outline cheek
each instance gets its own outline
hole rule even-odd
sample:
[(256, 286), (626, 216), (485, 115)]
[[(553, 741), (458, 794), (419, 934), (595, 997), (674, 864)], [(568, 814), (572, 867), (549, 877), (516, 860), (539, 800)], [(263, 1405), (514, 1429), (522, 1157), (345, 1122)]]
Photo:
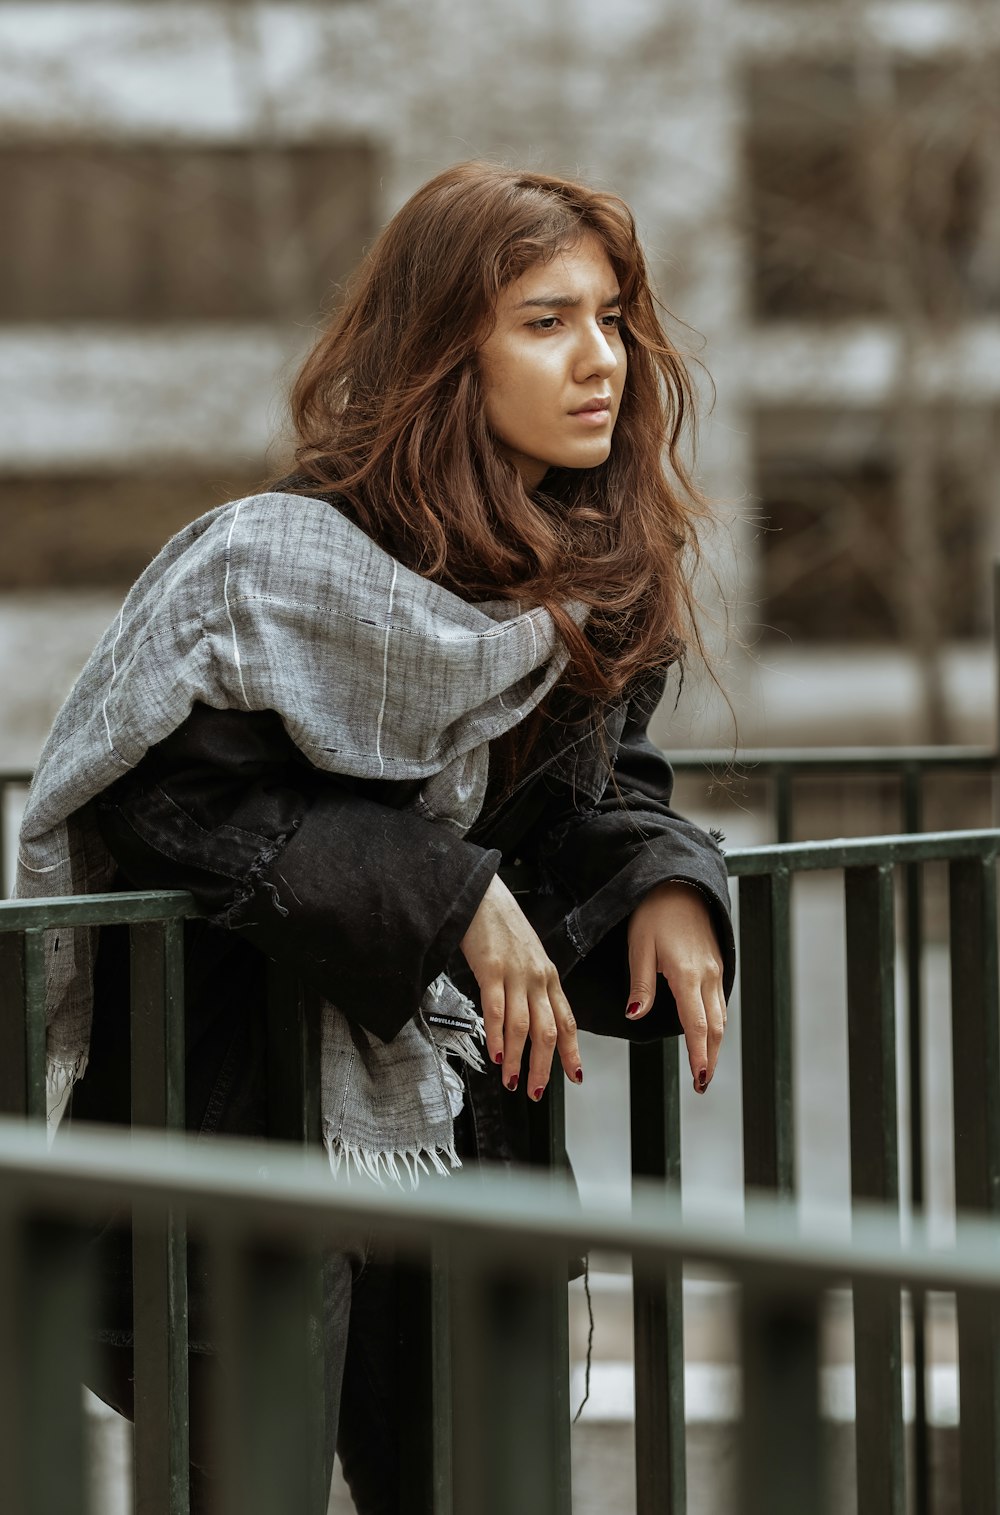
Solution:
[(537, 426), (546, 388), (544, 376), (539, 373), (537, 364), (531, 364), (510, 356), (492, 359), (482, 367), (486, 418), (491, 426), (503, 440), (514, 441), (507, 433), (515, 430), (519, 435)]

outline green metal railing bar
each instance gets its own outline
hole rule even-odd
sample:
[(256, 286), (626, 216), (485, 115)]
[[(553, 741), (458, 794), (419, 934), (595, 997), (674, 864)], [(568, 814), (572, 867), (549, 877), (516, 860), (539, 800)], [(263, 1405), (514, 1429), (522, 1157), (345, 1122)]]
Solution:
[[(742, 749), (736, 762), (733, 753), (719, 750), (689, 751), (672, 758), (676, 772), (706, 776), (728, 789), (763, 780), (769, 791), (776, 842), (790, 843), (795, 831), (797, 780), (822, 778), (846, 780), (896, 778), (901, 828), (904, 833), (917, 834), (923, 829), (925, 780), (934, 775), (992, 777), (992, 819), (1000, 817), (1000, 731), (995, 746), (893, 747)], [(904, 869), (905, 954), (907, 1009), (907, 1079), (909, 1103), (909, 1199), (915, 1211), (924, 1206), (924, 1067), (922, 1010), (924, 1001), (923, 906), (923, 871), (917, 862)], [(914, 1446), (914, 1515), (929, 1515), (930, 1453), (927, 1422), (925, 1301), (918, 1293), (912, 1300), (912, 1344), (915, 1384)], [(771, 1066), (777, 1085), (773, 1104), (765, 1104), (764, 1120), (744, 1120), (748, 1180), (789, 1188), (792, 1182), (790, 1145), (784, 1145), (781, 1176), (772, 1181), (756, 1166), (761, 1147), (774, 1151), (778, 1144), (773, 1125), (791, 1110), (778, 1063), (767, 1064), (762, 1046), (759, 1057), (764, 1073)], [(768, 931), (767, 910), (744, 887), (740, 897), (755, 923), (740, 931), (744, 953), (743, 996), (752, 1003), (755, 1023), (769, 994), (769, 981), (763, 963), (747, 974), (746, 946), (754, 939), (769, 955), (775, 948)], [(1000, 563), (994, 569), (994, 674), (1000, 682)], [(780, 1019), (783, 995), (780, 963), (767, 965), (777, 971), (773, 981), (772, 1014)], [(766, 895), (780, 888), (780, 873), (761, 881)], [(1000, 723), (1000, 691), (998, 687), (997, 718)]]
[[(633, 1331), (635, 1366), (636, 1515), (657, 1515), (664, 1510), (684, 1510), (686, 1502), (686, 1465), (682, 1267), (674, 1258), (655, 1268), (636, 1268), (633, 1281)], [(629, 1056), (629, 1081), (632, 1185), (657, 1181), (666, 1193), (676, 1197), (680, 1192), (680, 1119), (678, 1042), (673, 1039), (659, 1044), (631, 1046)]]
[(782, 870), (794, 873), (860, 867), (879, 867), (990, 856), (1000, 849), (1000, 830), (985, 828), (964, 831), (925, 833), (914, 836), (894, 835), (797, 843), (736, 849), (727, 854), (727, 866), (731, 878), (765, 874)]
[[(87, 1515), (84, 1448), (80, 1386), (84, 1379), (86, 1352), (83, 1330), (93, 1301), (93, 1280), (87, 1268), (79, 1229), (54, 1216), (15, 1216), (5, 1205), (0, 1212), (0, 1453), (3, 1462), (3, 1508), (25, 1515), (47, 1515), (51, 1510)], [(57, 1424), (63, 1434), (52, 1434)]]
[(864, 773), (898, 776), (906, 764), (918, 772), (943, 772), (955, 770), (980, 769), (986, 772), (997, 765), (997, 749), (979, 744), (957, 744), (945, 746), (900, 745), (896, 746), (777, 747), (754, 748), (741, 746), (737, 759), (731, 750), (717, 748), (687, 749), (671, 756), (672, 766), (679, 771), (707, 770), (714, 778), (734, 772), (741, 777), (765, 777), (779, 770), (786, 770), (792, 779), (800, 774), (811, 776)]
[[(533, 1432), (549, 1449), (545, 1476), (548, 1502), (546, 1508), (554, 1515), (572, 1515), (572, 1485), (570, 1431), (569, 1372), (552, 1371), (552, 1363), (569, 1364), (569, 1322), (566, 1266), (557, 1261), (549, 1270), (548, 1290), (536, 1294), (529, 1307), (524, 1278), (507, 1280), (503, 1288), (519, 1293), (525, 1309), (530, 1311), (531, 1331), (522, 1335), (522, 1396), (524, 1376), (533, 1380), (532, 1405), (522, 1404), (521, 1409), (533, 1418)], [(529, 1163), (548, 1172), (556, 1184), (564, 1178), (569, 1166), (565, 1142), (565, 1087), (561, 1077), (554, 1077), (542, 1103), (528, 1102)], [(463, 1360), (468, 1344), (462, 1342), (468, 1328), (468, 1309), (454, 1320), (452, 1340), (457, 1363)], [(519, 1478), (522, 1474), (514, 1468), (495, 1469), (497, 1479)], [(467, 1436), (455, 1439), (455, 1450), (467, 1448), (470, 1438), (482, 1433), (473, 1429)], [(510, 1388), (517, 1394), (517, 1367), (512, 1357)], [(498, 1448), (494, 1445), (483, 1450), (489, 1462), (498, 1460)], [(465, 1375), (476, 1370), (474, 1354), (468, 1363)], [(503, 1332), (502, 1313), (496, 1318), (496, 1330)], [(481, 1427), (496, 1423), (493, 1418), (479, 1423)], [(493, 1417), (499, 1406), (495, 1403), (489, 1407)], [(453, 1292), (458, 1280), (451, 1278)]]
[(827, 1508), (825, 1472), (819, 1410), (819, 1294), (806, 1288), (795, 1288), (785, 1278), (780, 1288), (756, 1275), (745, 1280), (740, 1314), (743, 1379), (743, 1423), (740, 1448), (742, 1504), (748, 1515), (770, 1515), (775, 1508), (798, 1515)]
[[(41, 929), (27, 929), (16, 935), (12, 933), (0, 936), (0, 1003), (24, 1007), (22, 1014), (0, 1017), (0, 1111), (44, 1120), (46, 1108), (45, 1051), (45, 979), (44, 934)], [(37, 911), (31, 920), (39, 920)]]
[[(952, 1048), (956, 1206), (996, 1216), (1000, 1213), (1000, 1024), (997, 1007), (1000, 994), (997, 942), (997, 872), (994, 858), (954, 860), (949, 868), (951, 942)], [(960, 1386), (963, 1426), (960, 1448), (963, 1515), (988, 1508), (1000, 1509), (1000, 1317), (995, 1300), (986, 1305), (968, 1296), (958, 1297)]]
[[(904, 1244), (894, 1212), (858, 1212), (850, 1239), (841, 1225), (803, 1228), (788, 1204), (751, 1196), (745, 1221), (683, 1217), (679, 1197), (637, 1181), (631, 1216), (599, 1206), (582, 1213), (575, 1195), (548, 1179), (462, 1175), (407, 1195), (333, 1182), (323, 1156), (260, 1143), (202, 1143), (145, 1131), (124, 1145), (118, 1134), (77, 1133), (52, 1154), (29, 1126), (2, 1122), (0, 1126), (0, 1217), (13, 1244), (5, 1255), (26, 1255), (23, 1239), (45, 1213), (84, 1217), (129, 1200), (153, 1214), (158, 1207), (184, 1213), (194, 1234), (208, 1234), (224, 1265), (225, 1334), (240, 1372), (228, 1375), (230, 1425), (239, 1428), (224, 1468), (229, 1510), (274, 1515), (307, 1509), (308, 1415), (295, 1366), (300, 1360), (301, 1259), (348, 1230), (367, 1229), (421, 1256), (429, 1238), (450, 1257), (458, 1286), (455, 1310), (462, 1332), (451, 1408), (461, 1446), (481, 1453), (484, 1426), (496, 1453), (458, 1458), (455, 1507), (495, 1515), (549, 1515), (553, 1490), (551, 1449), (538, 1389), (523, 1369), (536, 1309), (547, 1310), (549, 1268), (584, 1246), (631, 1253), (638, 1270), (653, 1273), (687, 1258), (725, 1267), (744, 1284), (745, 1387), (743, 1512), (793, 1515), (818, 1507), (823, 1475), (818, 1457), (818, 1293), (844, 1276), (856, 1283), (987, 1290), (994, 1302), (1000, 1289), (997, 1225), (961, 1219), (954, 1248), (935, 1247), (919, 1228)], [(78, 1432), (54, 1416), (81, 1417), (78, 1394), (55, 1401), (38, 1394), (33, 1446), (72, 1443)], [(77, 1366), (85, 1324), (82, 1299), (67, 1292), (58, 1319), (60, 1364)], [(33, 1458), (24, 1492), (10, 1506), (13, 1515), (46, 1511), (38, 1490), (54, 1487)], [(59, 1507), (83, 1511), (78, 1497)], [(71, 1276), (62, 1264), (57, 1284)]]
[[(893, 873), (890, 865), (847, 867), (845, 881), (851, 1180), (854, 1200), (879, 1200), (899, 1208), (898, 1172), (893, 905)], [(903, 1449), (901, 1315), (899, 1293), (880, 1285), (855, 1288), (854, 1309), (858, 1515), (905, 1515)]]
[(743, 1072), (743, 1135), (746, 1184), (790, 1195), (794, 1190), (794, 1149), (792, 1115), (791, 1022), (791, 963), (790, 874), (786, 867), (743, 877), (739, 892), (739, 913), (742, 1023), (753, 1031), (742, 1038)]
[[(187, 1242), (184, 1216), (168, 1210), (153, 1217), (134, 1215), (132, 1236), (135, 1319), (133, 1358), (135, 1421), (134, 1484), (136, 1515), (166, 1508), (170, 1515), (187, 1515), (189, 1464)], [(183, 926), (179, 919), (135, 923), (130, 930), (131, 1022), (131, 1127), (180, 1131), (184, 1126)]]
[(180, 920), (196, 913), (192, 896), (182, 891), (135, 891), (137, 892), (81, 895), (63, 898), (31, 900), (14, 899), (0, 901), (0, 930), (5, 932), (65, 927), (112, 924), (138, 925), (144, 923)]
[[(184, 1127), (183, 917), (192, 914), (193, 902), (187, 894), (147, 892), (133, 895), (107, 894), (72, 899), (0, 902), (0, 992), (7, 1007), (21, 1005), (21, 1013), (0, 1017), (0, 1111), (46, 1122), (45, 1037), (46, 936), (52, 933), (57, 948), (59, 930), (113, 923), (130, 926), (132, 1126), (178, 1131)], [(133, 1231), (133, 1267), (136, 1280), (134, 1350), (135, 1446), (134, 1475), (136, 1515), (187, 1515), (189, 1467), (187, 1245), (183, 1219), (168, 1212), (151, 1217), (136, 1216)]]
[[(791, 1049), (791, 878), (796, 872), (843, 870), (845, 886), (852, 1195), (857, 1203), (876, 1198), (899, 1209), (898, 1180), (893, 880), (898, 866), (908, 883), (926, 861), (950, 861), (953, 883), (967, 868), (994, 879), (1000, 832), (987, 830), (831, 841), (741, 849), (728, 855), (729, 873), (738, 881), (740, 909), (744, 1160), (746, 1185), (790, 1196), (794, 1191)], [(855, 1300), (858, 1515), (903, 1515), (906, 1491), (902, 1405), (901, 1301), (897, 1289), (858, 1285)], [(637, 1386), (636, 1432), (638, 1509), (685, 1510), (683, 1414), (676, 1407), (682, 1305), (679, 1275), (669, 1296), (637, 1279), (635, 1338)], [(643, 1073), (645, 1048), (632, 1051), (633, 1172), (679, 1172), (679, 1133), (670, 1133), (659, 1166), (643, 1165), (649, 1129), (670, 1106), (667, 1086), (654, 1087)], [(983, 1341), (981, 1311), (976, 1312), (980, 1332), (974, 1349), (970, 1341), (960, 1372), (982, 1408), (997, 1402), (981, 1388), (1000, 1360), (990, 1337)], [(974, 1099), (978, 1122), (1000, 1121), (1000, 1056), (993, 1057), (990, 1038), (982, 1037), (987, 1081)], [(969, 918), (981, 922), (977, 946), (968, 946), (957, 931), (953, 948), (956, 971), (970, 976), (973, 962), (989, 965), (989, 906)], [(994, 1475), (981, 1453), (966, 1461), (967, 1515), (977, 1508)], [(927, 1494), (926, 1398), (922, 1381), (917, 1402), (922, 1417), (914, 1489), (918, 1501)], [(647, 1435), (642, 1422), (654, 1401), (668, 1354), (673, 1365), (673, 1397), (657, 1404), (654, 1433)], [(967, 989), (977, 1000), (979, 1017), (997, 1021), (997, 990), (979, 976)], [(916, 1371), (926, 1371), (921, 1292), (914, 1300)], [(968, 1185), (968, 1205), (984, 1208), (981, 1186)], [(676, 1046), (650, 1055), (676, 1059)], [(908, 1013), (913, 1014), (914, 984), (909, 982)], [(645, 1110), (637, 1136), (635, 1109)], [(655, 1487), (659, 1504), (644, 1504)], [(916, 1130), (912, 1142), (919, 1147), (923, 1130)], [(656, 1355), (644, 1356), (651, 1341)]]
[(574, 1187), (522, 1169), (514, 1174), (460, 1172), (410, 1191), (334, 1179), (324, 1154), (235, 1139), (205, 1142), (191, 1136), (138, 1131), (124, 1144), (117, 1131), (76, 1128), (70, 1140), (49, 1149), (43, 1132), (23, 1121), (0, 1119), (0, 1205), (5, 1215), (50, 1212), (83, 1218), (127, 1202), (183, 1207), (192, 1226), (238, 1242), (251, 1230), (277, 1238), (323, 1242), (347, 1232), (370, 1229), (420, 1258), (430, 1236), (464, 1256), (499, 1263), (571, 1257), (592, 1249), (633, 1255), (641, 1264), (683, 1258), (774, 1283), (791, 1274), (824, 1288), (846, 1278), (1000, 1295), (1000, 1231), (995, 1218), (961, 1212), (956, 1219), (954, 1241), (945, 1243), (920, 1219), (912, 1222), (903, 1236), (894, 1207), (857, 1203), (848, 1229), (842, 1215), (801, 1217), (793, 1203), (762, 1193), (748, 1193), (743, 1217), (684, 1213), (681, 1198), (654, 1182), (635, 1181), (630, 1212), (609, 1204), (581, 1205)]

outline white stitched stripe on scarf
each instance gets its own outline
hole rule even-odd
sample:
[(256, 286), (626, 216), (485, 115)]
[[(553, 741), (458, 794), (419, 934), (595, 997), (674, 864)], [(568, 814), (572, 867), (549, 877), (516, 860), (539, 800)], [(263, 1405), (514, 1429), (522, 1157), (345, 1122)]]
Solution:
[(225, 554), (224, 597), (225, 606), (232, 632), (234, 657), (236, 668), (239, 678), (240, 687), (247, 710), (251, 709), (243, 678), (240, 655), (235, 624), (232, 615), (228, 593), (228, 587), (230, 572), (230, 551), (233, 535), (242, 505), (237, 503), (227, 539)]
[(381, 735), (386, 707), (388, 688), (388, 664), (389, 642), (391, 630), (391, 619), (399, 565), (394, 562), (386, 617), (387, 621), (383, 656), (383, 684), (382, 699), (376, 726), (376, 755), (380, 764), (380, 775), (384, 774), (384, 762), (381, 751)]
[(124, 611), (124, 604), (120, 611), (118, 619), (118, 629), (111, 649), (112, 671), (112, 677), (102, 707), (102, 712), (107, 734), (109, 750), (114, 752), (114, 744), (111, 734), (107, 711), (107, 707), (117, 674), (116, 653), (118, 642), (122, 634)]

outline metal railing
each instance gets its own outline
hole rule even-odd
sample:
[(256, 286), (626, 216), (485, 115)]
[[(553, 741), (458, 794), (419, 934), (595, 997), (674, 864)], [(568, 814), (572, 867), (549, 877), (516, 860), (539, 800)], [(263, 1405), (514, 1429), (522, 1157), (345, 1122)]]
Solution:
[[(22, 1123), (0, 1122), (0, 1202), (5, 1288), (0, 1299), (0, 1443), (8, 1513), (85, 1515), (79, 1376), (85, 1371), (89, 1286), (76, 1222), (129, 1202), (147, 1225), (162, 1227), (180, 1216), (208, 1245), (227, 1290), (220, 1339), (239, 1365), (220, 1409), (243, 1433), (221, 1438), (224, 1509), (246, 1515), (299, 1515), (312, 1508), (307, 1471), (316, 1453), (308, 1395), (291, 1365), (309, 1354), (301, 1275), (318, 1249), (362, 1228), (419, 1260), (433, 1244), (439, 1275), (454, 1282), (449, 1298), (455, 1368), (437, 1406), (455, 1430), (454, 1498), (425, 1508), (483, 1515), (548, 1515), (564, 1503), (555, 1480), (548, 1422), (539, 1412), (538, 1375), (548, 1370), (530, 1336), (537, 1309), (545, 1310), (549, 1276), (583, 1247), (627, 1253), (640, 1277), (659, 1277), (692, 1259), (726, 1271), (741, 1285), (743, 1392), (737, 1515), (801, 1515), (826, 1508), (819, 1417), (819, 1310), (823, 1291), (847, 1279), (870, 1308), (892, 1315), (900, 1288), (954, 1290), (992, 1338), (1000, 1298), (997, 1227), (970, 1219), (959, 1224), (954, 1246), (936, 1247), (918, 1230), (903, 1242), (892, 1210), (860, 1208), (851, 1228), (802, 1227), (788, 1205), (761, 1197), (749, 1202), (744, 1223), (682, 1216), (679, 1199), (650, 1184), (637, 1186), (630, 1215), (591, 1206), (584, 1214), (570, 1193), (546, 1179), (458, 1176), (410, 1194), (332, 1181), (324, 1157), (253, 1143), (205, 1143), (141, 1133), (129, 1140), (92, 1130), (50, 1154), (40, 1136)], [(973, 1506), (982, 1514), (997, 1508), (995, 1488)], [(181, 1496), (147, 1508), (182, 1510)]]
[[(793, 875), (824, 869), (842, 870), (844, 880), (851, 1186), (854, 1201), (876, 1200), (899, 1210), (896, 1062), (894, 871), (945, 861), (949, 870), (956, 1205), (962, 1210), (996, 1214), (1000, 1185), (1000, 1047), (998, 1043), (996, 868), (1000, 831), (986, 831), (783, 845), (732, 852), (727, 861), (739, 891), (744, 1176), (747, 1187), (794, 1195), (790, 888)], [(684, 1508), (683, 1368), (680, 1276), (676, 1274), (651, 1296), (644, 1287), (636, 1292), (636, 1422), (638, 1515)], [(855, 1300), (855, 1374), (857, 1390), (857, 1482), (859, 1515), (902, 1515), (907, 1507), (903, 1460), (900, 1311), (862, 1297)], [(1000, 1424), (994, 1379), (999, 1363), (996, 1337), (979, 1332), (959, 1311), (962, 1512), (1000, 1509), (997, 1501)], [(633, 1173), (679, 1182), (680, 1144), (676, 1045), (631, 1049)], [(914, 1503), (928, 1508), (923, 1297), (914, 1297), (915, 1448)], [(657, 1505), (648, 1489), (670, 1491)], [(664, 1400), (662, 1362), (670, 1361)], [(654, 1411), (656, 1378), (661, 1380), (660, 1403)]]
[[(857, 1205), (878, 1202), (899, 1218), (896, 1064), (894, 871), (944, 861), (950, 878), (956, 1200), (961, 1211), (995, 1215), (1000, 1199), (1000, 1048), (996, 916), (996, 870), (1000, 830), (750, 848), (728, 855), (739, 893), (744, 1154), (746, 1185), (788, 1200), (794, 1194), (790, 894), (792, 876), (821, 869), (843, 871), (845, 899), (852, 1195)], [(570, 1515), (566, 1273), (547, 1273), (543, 1287), (458, 1275), (449, 1290), (441, 1267), (415, 1277), (407, 1358), (419, 1435), (409, 1436), (409, 1511), (531, 1510)], [(24, 1008), (0, 1019), (0, 1110), (39, 1121), (44, 1115), (43, 933), (54, 928), (126, 921), (132, 938), (133, 1120), (136, 1126), (178, 1128), (183, 1124), (182, 918), (191, 910), (185, 895), (117, 895), (0, 904), (0, 987), (4, 1005)], [(182, 1209), (158, 1207), (134, 1228), (134, 1267), (143, 1284), (136, 1319), (136, 1515), (184, 1515), (186, 1492), (186, 1239)], [(681, 1254), (706, 1255), (678, 1235), (668, 1246), (641, 1252), (634, 1282), (637, 1515), (686, 1508)], [(899, 1290), (859, 1284), (854, 1293), (858, 1515), (902, 1515), (906, 1507), (901, 1386), (901, 1335)], [(963, 1515), (1000, 1509), (1000, 1348), (994, 1315), (964, 1294), (959, 1303), (960, 1447)], [(274, 972), (269, 1012), (271, 1130), (302, 1144), (318, 1137), (317, 1005), (289, 976)], [(677, 1042), (630, 1048), (632, 1172), (645, 1206), (651, 1180), (665, 1206), (679, 1197), (680, 1149)], [(452, 1488), (471, 1490), (480, 1474), (467, 1461), (469, 1405), (475, 1402), (519, 1439), (525, 1402), (546, 1456), (537, 1469), (538, 1503), (529, 1500), (521, 1471), (512, 1485), (483, 1450), (491, 1486), (481, 1503), (450, 1502)], [(60, 1249), (30, 1228), (0, 1251), (28, 1290), (19, 1330), (29, 1329), (35, 1296)], [(308, 1296), (308, 1271), (251, 1251), (234, 1266), (256, 1308), (265, 1309), (275, 1275)], [(557, 1166), (562, 1156), (561, 1084), (554, 1080), (550, 1096), (531, 1112), (535, 1157)], [(473, 1315), (485, 1358), (505, 1352), (488, 1406), (452, 1316), (457, 1309), (466, 1329)], [(312, 1360), (312, 1460), (297, 1459), (304, 1510), (324, 1478), (317, 1406), (323, 1402)], [(241, 1375), (254, 1402), (244, 1426), (273, 1401), (256, 1367)], [(776, 1372), (771, 1329), (747, 1323), (748, 1342)], [(369, 1203), (356, 1188), (329, 1192), (330, 1218)], [(451, 1420), (453, 1351), (460, 1390), (467, 1442)], [(747, 1397), (747, 1418), (768, 1445), (770, 1414)], [(408, 1230), (408, 1197), (389, 1203), (387, 1227)], [(588, 1212), (573, 1234), (599, 1243), (605, 1234)], [(169, 1192), (194, 1203), (182, 1148), (176, 1148), (184, 1183)], [(72, 1163), (75, 1135), (52, 1160), (56, 1174)], [(30, 1510), (64, 1509), (52, 1489)], [(463, 1184), (439, 1204), (462, 1206), (471, 1191)], [(32, 1338), (40, 1360), (52, 1349), (51, 1337)], [(284, 1329), (278, 1305), (269, 1333), (279, 1343)], [(254, 1504), (251, 1489), (240, 1511), (293, 1506)], [(919, 1274), (900, 1269), (920, 1302)], [(41, 1415), (48, 1390), (24, 1401)], [(277, 1488), (270, 1473), (256, 1471), (260, 1488)], [(169, 1189), (169, 1159), (161, 1154), (161, 1182)], [(37, 1320), (66, 1322), (62, 1316), (46, 1307)], [(255, 1469), (258, 1450), (246, 1444), (247, 1468)], [(263, 1198), (254, 1224), (270, 1225)], [(738, 1270), (754, 1274), (752, 1247)], [(772, 1490), (772, 1476), (762, 1466), (755, 1477)], [(813, 1508), (750, 1503), (747, 1509)], [(63, 1469), (50, 1466), (44, 1476), (62, 1482)], [(475, 1205), (465, 1228), (478, 1235)], [(961, 1277), (962, 1248), (949, 1263)], [(492, 1247), (496, 1232), (488, 1227), (480, 1239)], [(923, 1367), (917, 1363), (919, 1416)], [(503, 1331), (495, 1315), (506, 1299)]]

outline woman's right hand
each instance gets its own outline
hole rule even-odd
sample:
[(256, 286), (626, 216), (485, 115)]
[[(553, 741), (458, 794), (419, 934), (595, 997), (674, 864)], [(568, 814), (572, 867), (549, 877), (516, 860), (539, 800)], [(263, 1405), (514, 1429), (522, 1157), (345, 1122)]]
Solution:
[(575, 1021), (554, 966), (510, 890), (496, 874), (490, 884), (460, 946), (480, 988), (487, 1043), (491, 1061), (503, 1064), (502, 1080), (510, 1091), (517, 1088), (525, 1039), (530, 1037), (531, 1047), (528, 1080), (529, 1097), (539, 1100), (549, 1079), (554, 1052), (557, 1048), (566, 1075), (580, 1084), (583, 1080)]

